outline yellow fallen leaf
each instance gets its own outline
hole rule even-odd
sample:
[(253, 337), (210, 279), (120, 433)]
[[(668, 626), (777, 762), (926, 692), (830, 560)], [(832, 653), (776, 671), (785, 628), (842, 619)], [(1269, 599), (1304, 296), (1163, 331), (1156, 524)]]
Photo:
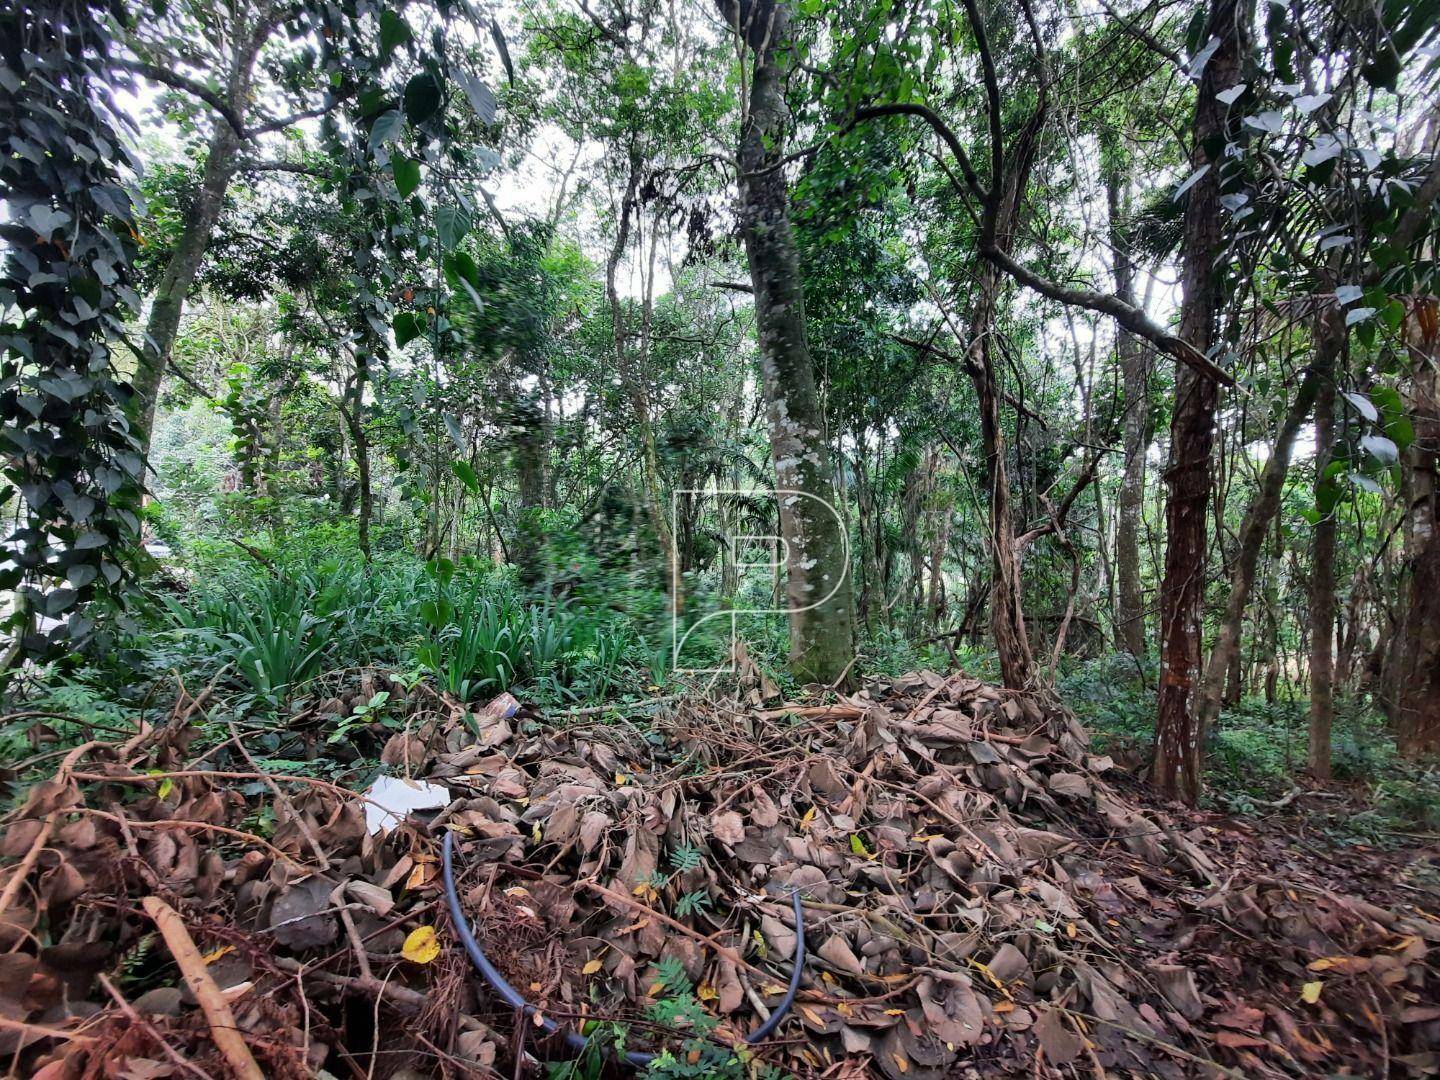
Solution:
[(813, 823), (817, 812), (816, 807), (812, 806), (804, 813), (798, 827), (803, 831), (809, 829)]
[(1302, 988), (1301, 999), (1308, 1004), (1316, 1004), (1320, 999), (1323, 983), (1317, 980), (1305, 983)]
[(718, 991), (708, 982), (702, 981), (697, 988), (696, 993), (697, 998), (702, 1001), (710, 1001), (718, 999)]
[(408, 935), (402, 947), (402, 955), (405, 959), (418, 964), (428, 964), (437, 958), (441, 950), (434, 927), (427, 925), (416, 928)]
[(892, 1052), (892, 1059), (895, 1063), (898, 1070), (902, 1073), (908, 1072), (909, 1064), (908, 1060), (899, 1053)]
[(630, 777), (626, 774), (617, 772), (615, 775), (615, 784), (618, 786), (623, 786), (628, 783)]
[(405, 888), (411, 890), (420, 888), (428, 884), (435, 876), (435, 870), (432, 864), (425, 862), (417, 862), (406, 881)]
[(203, 956), (203, 960), (206, 965), (211, 964), (222, 957), (234, 951), (235, 947), (232, 945), (226, 945), (218, 948)]
[(601, 959), (594, 959), (587, 962), (582, 969), (583, 975), (593, 975), (602, 969), (603, 963)]

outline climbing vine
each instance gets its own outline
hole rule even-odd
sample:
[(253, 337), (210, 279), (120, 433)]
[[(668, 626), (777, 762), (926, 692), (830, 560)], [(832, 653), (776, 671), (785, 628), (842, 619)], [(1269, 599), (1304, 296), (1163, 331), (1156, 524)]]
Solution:
[(126, 180), (134, 168), (124, 144), (125, 121), (108, 104), (117, 79), (107, 63), (120, 6), (82, 0), (44, 0), (10, 8), (0, 20), (0, 191), (10, 207), (3, 234), (9, 248), (0, 279), (0, 448), (6, 482), (0, 501), (14, 525), (1, 542), (0, 590), (13, 590), (17, 600), (3, 622), (13, 643), (0, 667), (12, 675), (21, 659), (63, 657), (95, 633), (94, 605), (113, 605), (128, 581), (127, 554), (138, 540), (142, 457), (125, 415), (130, 386), (117, 374), (113, 345), (123, 337), (125, 316), (141, 306), (130, 280), (137, 239), (137, 205)]

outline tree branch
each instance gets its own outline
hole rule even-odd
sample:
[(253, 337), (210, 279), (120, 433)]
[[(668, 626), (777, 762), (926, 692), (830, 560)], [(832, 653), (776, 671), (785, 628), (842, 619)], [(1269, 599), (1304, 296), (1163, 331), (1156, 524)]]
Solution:
[(857, 109), (847, 131), (866, 120), (899, 115), (918, 117), (926, 122), (942, 139), (955, 157), (970, 193), (983, 204), (988, 202), (989, 194), (981, 183), (962, 144), (951, 128), (930, 107), (916, 103), (891, 103), (882, 105), (864, 106)]
[[(967, 357), (958, 356), (940, 348), (933, 343), (897, 334), (886, 335), (898, 343), (933, 355), (960, 366), (973, 375), (980, 371), (980, 367)], [(1049, 431), (1048, 425), (1043, 417), (1033, 412), (1012, 395), (1004, 391), (1000, 391), (1000, 397), (1018, 413), (1033, 421), (1043, 430)]]
[(1235, 379), (1187, 342), (1156, 324), (1144, 312), (1111, 294), (1063, 286), (1028, 269), (991, 242), (982, 248), (982, 255), (1005, 271), (1018, 282), (1055, 301), (1081, 307), (1112, 316), (1121, 327), (1146, 340), (1203, 375), (1227, 387), (1236, 386)]
[(963, 0), (980, 57), (987, 99), (987, 115), (991, 145), (992, 173), (992, 191), (998, 193), (1001, 189), (1001, 179), (1004, 174), (1004, 144), (1001, 100), (997, 74), (989, 44), (987, 31), (975, 0)]
[(312, 176), (321, 179), (327, 179), (332, 175), (332, 171), (314, 165), (298, 162), (263, 160), (253, 160), (244, 163), (241, 168), (246, 172), (281, 172)]
[(242, 117), (219, 95), (203, 85), (177, 72), (143, 61), (119, 59), (114, 62), (116, 67), (186, 92), (204, 102), (220, 114), (242, 140), (248, 140), (250, 135), (245, 128)]

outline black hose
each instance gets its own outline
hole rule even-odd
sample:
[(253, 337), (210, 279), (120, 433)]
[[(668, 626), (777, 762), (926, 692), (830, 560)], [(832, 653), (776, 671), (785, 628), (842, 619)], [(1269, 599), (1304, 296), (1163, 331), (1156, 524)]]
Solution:
[[(520, 1010), (528, 1017), (536, 1016), (540, 1011), (524, 999), (492, 964), (477, 941), (468, 918), (461, 908), (455, 881), (453, 862), (453, 832), (447, 830), (442, 843), (443, 884), (453, 925), (475, 967), (495, 991), (512, 1007)], [(747, 1044), (756, 1044), (768, 1037), (779, 1025), (792, 1006), (799, 987), (805, 956), (805, 942), (802, 905), (800, 895), (797, 889), (792, 891), (792, 903), (796, 926), (795, 958), (787, 992), (768, 1020), (744, 1038)], [(538, 1025), (548, 1034), (562, 1034), (567, 1045), (579, 1053), (589, 1048), (589, 1038), (569, 1028), (563, 1028), (541, 1014)], [(639, 1069), (654, 1061), (655, 1055), (642, 1052), (625, 1052), (623, 1060)]]

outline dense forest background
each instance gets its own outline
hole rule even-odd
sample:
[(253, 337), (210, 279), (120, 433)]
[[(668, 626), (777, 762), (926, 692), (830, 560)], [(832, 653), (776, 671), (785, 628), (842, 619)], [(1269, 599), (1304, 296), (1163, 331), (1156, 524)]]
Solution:
[[(437, 677), (463, 698), (529, 681), (547, 701), (594, 701), (730, 662), (730, 611), (748, 655), (773, 675), (822, 683), (930, 664), (967, 663), (1015, 688), (1060, 685), (1071, 705), (1130, 744), (1155, 743), (1160, 787), (1195, 799), (1207, 746), (1275, 775), (1366, 771), (1440, 743), (1440, 615), (1436, 614), (1434, 197), (1439, 183), (1433, 13), (1425, 4), (1096, 8), (869, 4), (725, 9), (656, 4), (299, 8), (267, 3), (177, 3), (96, 22), (77, 62), (95, 114), (71, 119), (103, 154), (42, 199), (49, 162), (12, 96), (9, 297), (31, 321), (13, 324), (7, 380), (12, 692), (45, 699), (138, 685), (177, 663), (230, 663), (273, 705), (318, 671), (377, 660)], [(44, 260), (66, 260), (100, 289), (73, 310)], [(835, 596), (787, 619), (782, 610), (821, 587)]]

